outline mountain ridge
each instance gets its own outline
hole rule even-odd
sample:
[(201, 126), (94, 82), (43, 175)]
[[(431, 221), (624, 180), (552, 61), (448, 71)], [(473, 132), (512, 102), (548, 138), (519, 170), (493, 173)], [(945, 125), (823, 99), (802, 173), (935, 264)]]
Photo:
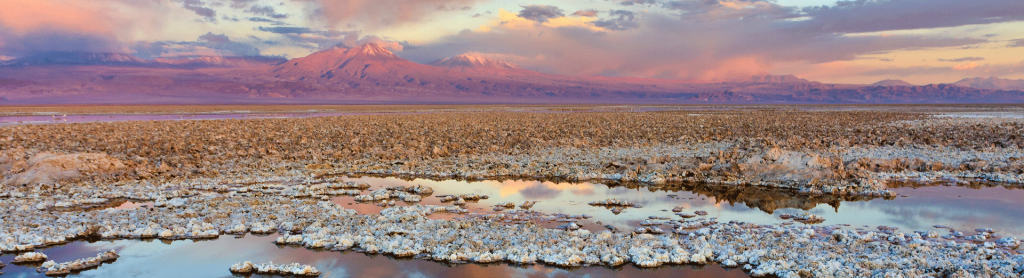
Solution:
[[(1024, 102), (1024, 90), (987, 89), (948, 84), (886, 86), (820, 83), (790, 75), (758, 75), (732, 82), (704, 83), (660, 79), (587, 76), (564, 76), (531, 71), (507, 62), (466, 54), (423, 64), (411, 62), (376, 44), (338, 46), (291, 60), (252, 58), (200, 58), (139, 60), (117, 55), (82, 55), (62, 60), (35, 59), (46, 63), (28, 63), (0, 68), (0, 97), (6, 99), (5, 104), (80, 103), (325, 103), (654, 103), (937, 103)], [(883, 84), (903, 84), (898, 81)]]
[(885, 87), (890, 86), (916, 86), (913, 84), (902, 80), (894, 79), (886, 79), (875, 83), (869, 84), (872, 86), (881, 86)]
[(1024, 79), (1006, 79), (995, 77), (990, 77), (986, 78), (982, 77), (975, 77), (973, 78), (966, 78), (951, 84), (962, 86), (983, 89), (1006, 90), (1024, 90)]
[(443, 58), (427, 64), (433, 66), (449, 68), (488, 68), (511, 69), (520, 69), (520, 67), (514, 63), (500, 60), (496, 60), (477, 55), (475, 54), (466, 53), (455, 56)]
[(115, 66), (138, 67), (184, 67), (188, 68), (205, 67), (248, 67), (261, 66), (283, 62), (284, 58), (261, 56), (204, 56), (173, 58), (158, 58), (150, 60), (142, 59), (130, 54), (118, 53), (70, 52), (46, 52), (0, 62), (0, 67), (61, 66)]

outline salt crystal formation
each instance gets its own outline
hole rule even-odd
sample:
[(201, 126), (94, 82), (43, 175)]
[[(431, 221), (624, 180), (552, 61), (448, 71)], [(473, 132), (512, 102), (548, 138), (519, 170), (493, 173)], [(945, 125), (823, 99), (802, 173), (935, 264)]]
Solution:
[(374, 191), (367, 195), (359, 195), (354, 198), (356, 201), (363, 202), (392, 201), (388, 205), (394, 205), (392, 199), (399, 199), (407, 203), (418, 202), (422, 200), (421, 196), (413, 193), (409, 193), (404, 191), (399, 191), (387, 189), (379, 189)]
[(532, 208), (537, 202), (538, 201), (524, 201), (520, 206), (521, 209), (528, 210)]
[(358, 183), (350, 181), (348, 182), (331, 182), (319, 184), (327, 188), (332, 189), (355, 189), (364, 190), (369, 189), (370, 185), (366, 183)]
[(613, 198), (609, 199), (598, 201), (589, 202), (588, 204), (592, 206), (618, 207), (629, 207), (639, 208), (643, 207), (626, 200), (622, 200)]
[(10, 262), (15, 263), (24, 263), (43, 262), (47, 260), (48, 256), (42, 253), (36, 252), (29, 252), (17, 256)]
[(287, 264), (275, 264), (271, 262), (263, 264), (254, 264), (248, 260), (244, 262), (235, 264), (228, 269), (233, 273), (246, 274), (286, 275), (291, 275), (303, 277), (317, 277), (321, 275), (321, 272), (314, 267), (307, 265), (302, 265), (297, 263)]
[(24, 163), (24, 171), (10, 176), (4, 175), (4, 183), (16, 185), (41, 184), (53, 184), (68, 180), (76, 180), (88, 175), (94, 175), (115, 174), (123, 172), (126, 168), (122, 161), (103, 153), (92, 153), (60, 154), (42, 152), (33, 156)]
[(683, 218), (692, 218), (697, 216), (696, 214), (682, 213), (677, 213), (675, 214)]
[(654, 234), (658, 235), (666, 233), (663, 230), (658, 227), (639, 227), (641, 228), (637, 228), (634, 230), (634, 234)]
[(1002, 247), (1004, 247), (1015, 248), (1020, 246), (1022, 242), (1021, 241), (1015, 237), (1005, 237), (999, 239), (995, 241), (995, 243)]
[(441, 195), (437, 196), (441, 202), (445, 203), (450, 202), (461, 200), (466, 201), (478, 201), (483, 199), (487, 199), (490, 197), (485, 195), (469, 194), (463, 194), (459, 195)]
[(395, 186), (386, 188), (386, 189), (396, 191), (400, 191), (417, 194), (424, 195), (430, 195), (435, 191), (430, 187), (421, 185), (417, 184), (419, 185), (409, 187), (401, 186)]
[(67, 275), (71, 273), (91, 268), (97, 267), (104, 263), (116, 260), (120, 256), (113, 250), (97, 254), (97, 256), (88, 258), (80, 259), (75, 261), (62, 263), (57, 263), (51, 260), (44, 263), (36, 271), (43, 273), (48, 276), (60, 276)]
[(792, 219), (796, 221), (811, 224), (820, 223), (826, 221), (823, 217), (816, 215), (808, 213), (804, 213), (804, 214), (793, 216)]
[(564, 224), (558, 227), (560, 229), (568, 230), (572, 231), (573, 230), (579, 230), (581, 227), (575, 222), (570, 222), (566, 224)]

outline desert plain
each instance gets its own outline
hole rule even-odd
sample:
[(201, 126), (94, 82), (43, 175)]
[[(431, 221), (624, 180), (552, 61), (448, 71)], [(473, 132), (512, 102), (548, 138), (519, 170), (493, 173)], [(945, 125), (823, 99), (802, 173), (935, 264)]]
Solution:
[[(0, 207), (0, 252), (21, 261), (7, 270), (35, 275), (84, 275), (119, 265), (115, 251), (65, 261), (47, 260), (48, 249), (82, 242), (191, 241), (205, 244), (236, 238), (266, 236), (256, 244), (296, 247), (303, 250), (424, 261), (447, 266), (470, 265), (555, 269), (573, 276), (583, 269), (651, 269), (653, 275), (681, 266), (706, 267), (743, 277), (1018, 277), (1024, 274), (1024, 256), (1019, 252), (1021, 219), (996, 215), (1002, 227), (969, 226), (976, 222), (925, 223), (929, 229), (909, 230), (882, 218), (856, 219), (864, 228), (814, 212), (822, 203), (846, 210), (840, 203), (892, 202), (916, 196), (905, 188), (933, 188), (931, 192), (998, 189), (1011, 192), (991, 202), (1012, 201), (1024, 183), (1024, 107), (1016, 105), (865, 105), (571, 106), (463, 105), (371, 106), (9, 106), (0, 108), (0, 118), (35, 117), (30, 121), (5, 120), (0, 127)], [(338, 271), (315, 265), (244, 262), (220, 265), (221, 274), (338, 275)], [(685, 195), (752, 209), (756, 216), (737, 217), (684, 204)], [(538, 187), (515, 186), (530, 181), (546, 189), (569, 187), (557, 193), (536, 193)], [(174, 115), (166, 120), (146, 120), (146, 115)], [(497, 195), (478, 188), (491, 182)]]

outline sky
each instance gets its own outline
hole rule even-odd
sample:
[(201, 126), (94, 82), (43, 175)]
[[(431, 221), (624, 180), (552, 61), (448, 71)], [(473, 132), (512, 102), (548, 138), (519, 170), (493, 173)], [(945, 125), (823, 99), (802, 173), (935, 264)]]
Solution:
[(0, 0), (0, 61), (52, 51), (112, 52), (132, 54), (145, 59), (205, 56), (278, 56), (296, 58), (339, 45), (350, 46), (371, 42), (382, 44), (403, 58), (422, 63), (466, 53), (517, 63), (524, 68), (548, 73), (578, 76), (612, 76), (671, 79), (708, 82), (740, 80), (761, 74), (789, 74), (826, 83), (868, 84), (885, 79), (900, 79), (916, 84), (949, 83), (968, 77), (1024, 78), (1024, 1), (1018, 0), (774, 0), (249, 0)]

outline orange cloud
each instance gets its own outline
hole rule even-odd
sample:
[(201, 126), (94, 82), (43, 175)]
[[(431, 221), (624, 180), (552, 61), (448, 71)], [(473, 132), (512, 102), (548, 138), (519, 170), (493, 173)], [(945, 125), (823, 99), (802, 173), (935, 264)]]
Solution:
[(590, 183), (562, 183), (544, 182), (532, 181), (512, 180), (508, 180), (498, 184), (497, 182), (493, 182), (489, 185), (499, 188), (500, 197), (504, 198), (513, 194), (517, 194), (524, 190), (538, 185), (542, 185), (550, 189), (560, 191), (572, 190), (573, 191), (582, 191), (591, 190), (595, 186)]
[(0, 25), (20, 34), (46, 28), (89, 34), (100, 35), (112, 34), (116, 21), (106, 15), (102, 8), (90, 3), (86, 3), (82, 1), (27, 0), (2, 0), (0, 4)]
[(960, 70), (960, 71), (973, 69), (978, 67), (980, 65), (979, 64), (975, 62), (971, 62), (969, 63), (956, 65), (952, 67), (955, 70)]
[(459, 10), (465, 7), (470, 6), (479, 0), (423, 0), (417, 1), (395, 0), (320, 0), (324, 15), (330, 24), (337, 26), (344, 24), (359, 24), (372, 29), (382, 26), (397, 25), (419, 21), (439, 11)]
[(504, 9), (499, 9), (499, 18), (485, 25), (480, 26), (476, 31), (483, 32), (491, 32), (498, 27), (506, 29), (530, 31), (539, 32), (546, 28), (571, 27), (575, 27), (586, 28), (595, 31), (607, 31), (603, 28), (595, 26), (589, 23), (596, 19), (589, 17), (570, 17), (564, 16), (555, 18), (551, 18), (544, 22), (539, 23), (519, 16)]
[(729, 59), (719, 63), (717, 67), (705, 70), (701, 73), (700, 80), (705, 81), (724, 81), (747, 80), (754, 75), (767, 73), (772, 67), (765, 59), (757, 56), (743, 56)]

